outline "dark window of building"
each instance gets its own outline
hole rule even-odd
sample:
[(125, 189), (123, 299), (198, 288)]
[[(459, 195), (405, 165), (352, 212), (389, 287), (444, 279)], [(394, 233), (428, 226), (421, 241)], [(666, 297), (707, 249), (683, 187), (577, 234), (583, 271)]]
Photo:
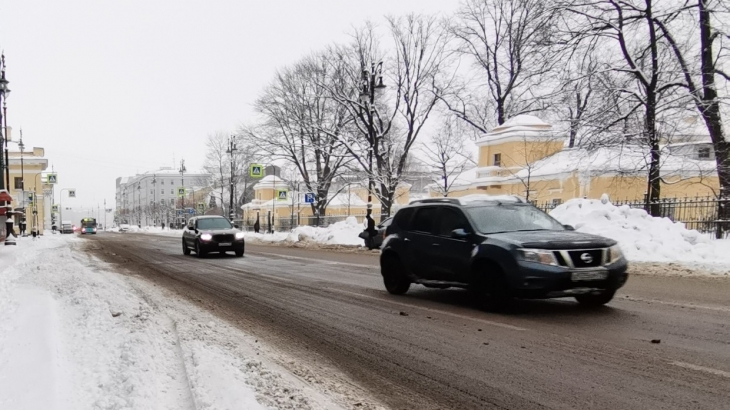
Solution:
[(708, 147), (700, 147), (698, 150), (698, 158), (701, 159), (709, 159), (710, 157), (710, 148)]
[(556, 198), (552, 199), (552, 204), (555, 208), (556, 207), (562, 204), (563, 200), (559, 198)]
[(493, 165), (497, 167), (500, 167), (501, 165), (501, 153), (495, 153), (494, 156)]
[(14, 180), (14, 186), (16, 190), (20, 190), (23, 189), (23, 178), (21, 177), (15, 177)]

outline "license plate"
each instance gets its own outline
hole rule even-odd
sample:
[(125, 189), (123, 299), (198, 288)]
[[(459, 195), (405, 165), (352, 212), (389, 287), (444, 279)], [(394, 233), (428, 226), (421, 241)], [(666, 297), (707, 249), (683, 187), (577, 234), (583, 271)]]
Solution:
[(219, 246), (230, 246), (233, 244), (231, 243), (219, 243)]
[(572, 281), (584, 281), (605, 280), (608, 276), (608, 272), (604, 271), (589, 271), (585, 272), (572, 272)]

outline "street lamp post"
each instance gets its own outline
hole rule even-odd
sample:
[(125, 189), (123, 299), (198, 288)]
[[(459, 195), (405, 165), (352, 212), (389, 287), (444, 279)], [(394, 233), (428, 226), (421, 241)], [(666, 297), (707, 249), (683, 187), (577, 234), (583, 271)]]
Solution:
[(141, 181), (137, 183), (137, 197), (138, 201), (137, 208), (137, 217), (138, 227), (141, 227)]
[(6, 186), (6, 178), (3, 177), (2, 173), (5, 168), (6, 172), (6, 176), (9, 180), (9, 168), (7, 165), (7, 160), (4, 160), (2, 153), (2, 148), (6, 145), (7, 133), (7, 125), (6, 102), (8, 96), (11, 90), (7, 86), (9, 83), (6, 78), (6, 66), (4, 54), (0, 55), (0, 99), (2, 102), (3, 109), (0, 115), (0, 189), (4, 189), (9, 188), (9, 181)]
[[(375, 146), (378, 142), (377, 132), (375, 122), (375, 104), (376, 90), (386, 88), (383, 83), (382, 68), (383, 62), (381, 61), (376, 64), (372, 62), (370, 70), (364, 69), (362, 73), (362, 77), (360, 99), (361, 104), (360, 109), (362, 114), (366, 115), (369, 147), (368, 158), (368, 197), (367, 216), (371, 218), (372, 210), (372, 193), (374, 189), (373, 166), (373, 151)], [(364, 106), (366, 113), (361, 111)]]
[(234, 204), (234, 173), (235, 169), (234, 164), (234, 154), (237, 149), (235, 141), (234, 136), (229, 137), (229, 147), (226, 152), (229, 154), (230, 158), (231, 175), (230, 176), (230, 195), (229, 208), (230, 220), (233, 221), (235, 217)]
[(157, 226), (158, 221), (156, 220), (158, 219), (157, 214), (157, 196), (156, 179), (156, 175), (157, 174), (153, 175), (152, 183), (153, 187), (153, 203), (152, 207), (153, 211), (153, 218), (154, 226)]
[(71, 190), (75, 191), (75, 189), (71, 188), (65, 188), (60, 190), (60, 215), (62, 230), (63, 228), (63, 210), (64, 210), (62, 202), (63, 200), (63, 192), (66, 191), (71, 191)]

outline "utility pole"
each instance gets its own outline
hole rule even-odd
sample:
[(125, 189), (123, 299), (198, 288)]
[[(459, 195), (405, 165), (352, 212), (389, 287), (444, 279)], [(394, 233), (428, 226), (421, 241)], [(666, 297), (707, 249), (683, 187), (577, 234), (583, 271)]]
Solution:
[(183, 214), (183, 221), (185, 221), (185, 195), (184, 174), (186, 170), (184, 163), (184, 159), (181, 159), (179, 173), (180, 171), (181, 177), (181, 181), (183, 190), (182, 201), (181, 199)]
[[(0, 113), (0, 190), (6, 189), (5, 180), (2, 175), (4, 168), (6, 168), (2, 154), (2, 148), (5, 144), (5, 140), (7, 137), (7, 126), (3, 131), (3, 121), (5, 118), (4, 112), (7, 110), (3, 110), (3, 113)], [(1, 99), (4, 108), (6, 105), (6, 100), (10, 91), (7, 86), (9, 82), (6, 80), (5, 73), (6, 67), (4, 53), (0, 57), (0, 101)], [(6, 119), (4, 124), (7, 124)], [(7, 186), (8, 190), (11, 187)]]
[(230, 178), (230, 191), (229, 210), (230, 220), (233, 221), (235, 217), (234, 200), (234, 179), (235, 175), (234, 158), (234, 154), (237, 149), (235, 141), (235, 136), (231, 136), (229, 139), (229, 146), (226, 152), (229, 154), (230, 160), (231, 173)]
[(107, 212), (106, 203), (106, 199), (104, 199), (104, 219), (104, 224), (103, 229), (106, 230), (107, 228)]

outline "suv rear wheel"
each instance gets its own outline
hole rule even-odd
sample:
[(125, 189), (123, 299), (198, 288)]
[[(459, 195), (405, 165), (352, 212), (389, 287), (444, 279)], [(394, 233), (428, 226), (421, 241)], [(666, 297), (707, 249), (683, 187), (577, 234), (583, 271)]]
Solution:
[(589, 294), (578, 295), (574, 297), (579, 303), (583, 305), (596, 307), (601, 306), (606, 304), (612, 300), (615, 294), (615, 290), (605, 290), (601, 292), (596, 294), (589, 293)]
[(190, 255), (191, 252), (185, 241), (185, 239), (183, 239), (182, 242), (183, 254), (186, 255)]
[(395, 256), (387, 256), (381, 263), (381, 272), (384, 280), (384, 284), (387, 291), (392, 294), (399, 295), (405, 294), (409, 289), (411, 282), (406, 275), (405, 268), (399, 258)]

